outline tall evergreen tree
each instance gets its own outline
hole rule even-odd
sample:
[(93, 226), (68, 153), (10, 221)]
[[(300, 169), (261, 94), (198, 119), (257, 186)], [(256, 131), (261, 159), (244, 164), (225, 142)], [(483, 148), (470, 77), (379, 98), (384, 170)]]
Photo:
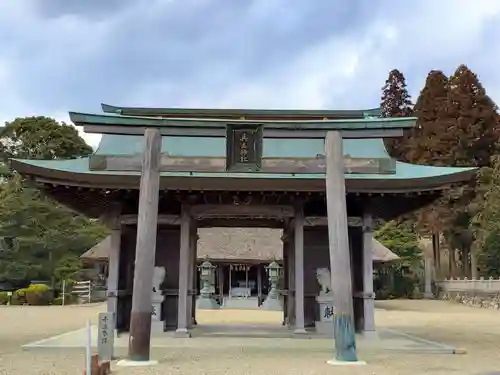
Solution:
[(448, 110), (447, 114), (450, 130), (445, 140), (450, 151), (453, 165), (460, 166), (473, 166), (482, 167), (491, 165), (491, 157), (498, 153), (499, 128), (497, 106), (486, 93), (477, 76), (465, 65), (460, 65), (450, 78), (447, 102)]
[[(410, 95), (407, 90), (406, 80), (402, 72), (396, 69), (389, 71), (389, 75), (382, 90), (381, 105), (382, 117), (408, 117), (412, 115), (412, 108), (413, 104)], [(393, 157), (400, 159), (403, 157), (404, 151), (398, 146), (404, 144), (410, 134), (405, 134), (403, 139), (385, 139), (384, 141), (389, 154)]]
[(444, 120), (446, 117), (448, 86), (448, 80), (442, 71), (434, 70), (428, 74), (424, 88), (421, 91), (414, 108), (414, 116), (418, 118), (417, 124), (415, 128), (411, 130), (411, 134), (408, 138), (404, 148), (405, 156), (406, 160), (414, 164), (444, 165), (448, 163), (450, 158), (445, 147), (444, 148), (441, 140), (446, 133), (448, 124)]

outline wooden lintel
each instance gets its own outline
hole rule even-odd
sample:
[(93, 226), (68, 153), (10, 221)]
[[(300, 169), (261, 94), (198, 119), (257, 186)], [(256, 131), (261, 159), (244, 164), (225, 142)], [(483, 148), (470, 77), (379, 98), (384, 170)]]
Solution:
[[(328, 226), (328, 222), (327, 217), (306, 217), (305, 220), (305, 226)], [(352, 216), (353, 217), (348, 217), (348, 226), (351, 227), (362, 227), (363, 225), (363, 219), (362, 217), (358, 217)]]
[[(205, 215), (196, 213), (198, 217), (198, 227), (229, 227), (242, 228), (259, 227), (274, 228), (278, 229), (283, 228), (284, 224), (281, 220), (271, 219), (253, 219), (248, 215), (234, 215), (234, 213), (227, 215), (222, 214), (223, 210), (215, 214), (209, 214)], [(169, 225), (180, 225), (180, 215), (159, 214), (158, 219), (158, 224)], [(304, 226), (308, 227), (317, 226), (327, 226), (327, 217), (310, 217), (305, 217)], [(120, 215), (120, 223), (123, 225), (130, 225), (137, 224), (137, 214)], [(363, 217), (348, 217), (348, 227), (363, 227)], [(216, 205), (212, 205), (215, 211)], [(243, 206), (247, 208), (252, 206)]]
[[(326, 172), (326, 165), (324, 155), (319, 154), (315, 157), (309, 158), (278, 158), (266, 157), (262, 158), (260, 170), (255, 173), (280, 173), (303, 174), (317, 174)], [(161, 157), (160, 168), (160, 172), (225, 172), (226, 168), (227, 162), (225, 157), (184, 157), (172, 156), (164, 153)], [(122, 171), (129, 172), (141, 170), (142, 156), (138, 154), (136, 155), (91, 155), (89, 161), (89, 169), (97, 171)], [(347, 155), (344, 158), (345, 173), (350, 174), (391, 174), (395, 173), (395, 161), (390, 158), (353, 158)]]
[[(180, 225), (180, 217), (181, 216), (177, 215), (160, 214), (159, 216), (158, 214), (158, 224), (169, 225)], [(120, 221), (122, 225), (128, 225), (137, 224), (138, 219), (138, 215), (136, 214), (128, 214), (124, 215), (120, 215)]]
[(242, 204), (236, 205), (220, 204), (222, 205), (205, 204), (207, 205), (195, 205), (191, 207), (191, 215), (197, 218), (224, 217), (225, 216), (235, 217), (266, 218), (285, 218), (294, 216), (294, 210), (292, 206), (280, 205), (246, 205)]

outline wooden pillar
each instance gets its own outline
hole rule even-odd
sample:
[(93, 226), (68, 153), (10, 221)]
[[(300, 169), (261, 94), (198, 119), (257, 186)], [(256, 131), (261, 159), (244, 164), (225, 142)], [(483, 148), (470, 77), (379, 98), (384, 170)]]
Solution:
[(111, 231), (110, 240), (110, 244), (108, 266), (107, 289), (107, 313), (113, 313), (114, 318), (113, 321), (116, 329), (118, 306), (118, 291), (119, 271), (120, 259), (121, 237), (121, 225), (117, 219), (117, 221)]
[(218, 279), (219, 287), (219, 300), (220, 306), (223, 306), (224, 300), (224, 292), (223, 294), (224, 288), (224, 282), (225, 266), (226, 265), (222, 264), (218, 267), (218, 271), (219, 281)]
[(145, 143), (140, 184), (135, 264), (130, 328), (128, 356), (131, 361), (149, 361), (150, 355), (151, 324), (152, 292), (157, 235), (159, 192), (159, 181), (160, 177), (159, 168), (161, 153), (161, 143), (162, 139), (159, 129), (148, 127), (145, 131)]
[(232, 272), (233, 266), (231, 263), (229, 266), (229, 286), (228, 295), (228, 299), (231, 299), (232, 281)]
[(248, 282), (249, 282), (248, 274), (250, 266), (249, 265), (245, 265), (245, 287), (248, 291), (249, 286)]
[(304, 321), (305, 320), (304, 303), (304, 216), (302, 207), (297, 207), (295, 212), (294, 225), (294, 258), (295, 280), (295, 326), (294, 333), (299, 334), (306, 333)]
[(258, 301), (258, 305), (260, 306), (262, 302), (262, 266), (263, 265), (259, 264), (257, 266), (257, 287)]
[(189, 252), (188, 280), (188, 291), (187, 310), (186, 314), (187, 318), (187, 327), (188, 329), (192, 327), (193, 305), (193, 295), (195, 287), (194, 284), (194, 277), (193, 275), (196, 262), (196, 257), (195, 250), (193, 249), (195, 238), (196, 232), (196, 228), (194, 224), (194, 221), (191, 217), (190, 221)]
[(190, 337), (190, 334), (188, 330), (189, 323), (187, 314), (188, 312), (188, 291), (190, 283), (189, 277), (191, 265), (189, 264), (191, 248), (191, 237), (190, 230), (192, 226), (189, 209), (185, 204), (182, 208), (180, 225), (181, 229), (180, 244), (179, 275), (178, 303), (177, 324), (177, 328), (175, 333), (176, 337)]
[(375, 325), (375, 311), (374, 300), (375, 298), (373, 282), (373, 221), (371, 213), (366, 212), (363, 217), (363, 294), (364, 318), (363, 335), (370, 338), (376, 338), (377, 335)]
[(288, 310), (287, 314), (290, 327), (293, 327), (295, 324), (295, 266), (294, 243), (294, 238), (293, 231), (288, 228), (287, 233), (287, 241), (285, 245), (287, 249), (289, 259), (288, 260), (288, 274), (289, 294), (288, 292), (289, 299)]
[(353, 302), (351, 268), (348, 233), (347, 209), (344, 170), (342, 137), (339, 131), (328, 131), (326, 138), (325, 146), (326, 162), (326, 190), (329, 242), (330, 262), (335, 311), (334, 316), (334, 331), (336, 360), (340, 362), (348, 361), (353, 362), (357, 361), (354, 321), (353, 314)]
[(191, 250), (192, 262), (190, 270), (191, 270), (191, 274), (190, 279), (192, 283), (192, 290), (193, 294), (191, 304), (191, 312), (189, 316), (191, 316), (191, 325), (197, 325), (196, 318), (196, 303), (198, 288), (198, 274), (197, 251), (197, 246), (199, 238), (197, 231), (197, 224), (193, 217), (192, 223), (191, 238)]

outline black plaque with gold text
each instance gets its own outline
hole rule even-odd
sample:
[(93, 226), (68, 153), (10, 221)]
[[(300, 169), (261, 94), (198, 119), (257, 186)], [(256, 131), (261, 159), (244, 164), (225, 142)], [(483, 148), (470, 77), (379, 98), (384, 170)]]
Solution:
[(262, 148), (262, 132), (260, 126), (248, 126), (228, 125), (226, 141), (227, 145), (227, 171), (257, 171), (261, 168)]

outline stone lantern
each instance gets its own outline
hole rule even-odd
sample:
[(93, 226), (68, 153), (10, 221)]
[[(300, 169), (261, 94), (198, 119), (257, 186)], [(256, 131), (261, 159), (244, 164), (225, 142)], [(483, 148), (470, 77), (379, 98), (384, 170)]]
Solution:
[(214, 297), (215, 287), (215, 270), (216, 268), (207, 258), (198, 268), (200, 272), (200, 279), (202, 287), (200, 291), (200, 295), (197, 300), (197, 307), (201, 309), (216, 309), (220, 307), (216, 301)]
[(280, 296), (278, 290), (278, 284), (280, 280), (281, 274), (281, 267), (276, 261), (272, 261), (267, 267), (265, 267), (270, 285), (270, 289), (267, 296), (266, 300), (263, 302), (262, 307), (269, 310), (281, 310), (283, 309)]

